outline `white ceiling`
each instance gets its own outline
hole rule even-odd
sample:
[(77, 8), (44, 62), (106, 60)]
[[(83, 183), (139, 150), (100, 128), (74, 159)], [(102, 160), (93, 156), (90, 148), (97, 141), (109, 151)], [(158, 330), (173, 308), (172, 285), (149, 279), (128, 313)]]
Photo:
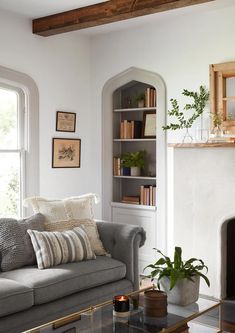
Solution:
[(105, 2), (108, 0), (0, 0), (0, 10), (5, 10), (19, 14), (32, 19), (53, 14), (78, 8), (95, 4), (98, 3)]

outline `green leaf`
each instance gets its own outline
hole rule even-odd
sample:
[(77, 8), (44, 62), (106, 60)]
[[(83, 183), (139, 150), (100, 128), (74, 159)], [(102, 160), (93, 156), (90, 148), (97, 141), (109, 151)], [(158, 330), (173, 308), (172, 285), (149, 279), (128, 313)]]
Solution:
[(182, 263), (182, 257), (181, 259), (182, 253), (182, 249), (179, 247), (175, 247), (174, 260), (174, 267), (175, 269), (179, 269), (181, 267)]

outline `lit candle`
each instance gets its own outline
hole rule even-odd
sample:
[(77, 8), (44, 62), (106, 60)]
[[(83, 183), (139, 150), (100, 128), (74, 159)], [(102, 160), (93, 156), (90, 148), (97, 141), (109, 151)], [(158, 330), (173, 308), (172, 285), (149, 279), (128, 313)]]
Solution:
[(117, 313), (122, 313), (129, 312), (129, 300), (128, 296), (122, 295), (118, 295), (114, 297), (113, 301), (114, 311)]

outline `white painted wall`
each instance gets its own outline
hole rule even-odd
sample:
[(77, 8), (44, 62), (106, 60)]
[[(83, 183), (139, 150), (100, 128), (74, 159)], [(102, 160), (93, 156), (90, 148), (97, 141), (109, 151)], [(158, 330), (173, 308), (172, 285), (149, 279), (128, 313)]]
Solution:
[[(134, 66), (155, 72), (161, 75), (166, 84), (167, 90), (167, 99), (176, 98), (183, 102), (181, 93), (184, 88), (195, 90), (202, 84), (209, 87), (209, 64), (235, 60), (235, 44), (233, 44), (235, 27), (235, 1), (221, 0), (219, 1), (156, 15), (156, 19), (150, 17), (148, 24), (130, 29), (95, 36), (92, 40), (92, 90), (93, 94), (92, 107), (94, 114), (94, 122), (100, 125), (101, 113), (101, 96), (102, 88), (107, 80), (130, 67)], [(201, 158), (201, 150), (196, 154), (194, 150), (186, 155), (181, 154), (179, 158), (181, 165), (177, 163), (174, 172), (174, 196), (172, 187), (168, 197), (172, 199), (170, 206), (169, 216), (175, 216), (174, 228), (171, 220), (169, 220), (169, 238), (183, 246), (185, 256), (198, 256), (205, 260), (209, 267), (212, 286), (209, 292), (203, 285), (201, 292), (211, 295), (218, 295), (218, 271), (217, 267), (219, 258), (215, 257), (219, 244), (214, 238), (219, 231), (214, 228), (217, 224), (216, 220), (228, 211), (230, 212), (234, 204), (234, 195), (229, 196), (229, 184), (234, 178), (234, 170), (229, 163), (235, 151), (226, 151), (226, 159), (224, 153), (219, 150), (210, 151), (204, 150), (202, 155), (207, 154), (200, 167), (196, 168), (194, 162)], [(97, 137), (101, 137), (101, 126), (95, 126), (92, 140), (97, 149), (94, 156), (98, 166), (96, 171), (97, 179), (96, 187), (101, 188), (100, 176), (101, 172), (101, 142), (96, 141)], [(227, 180), (221, 183), (218, 168), (211, 167), (219, 160), (222, 165), (224, 157), (226, 162), (225, 173), (222, 178)], [(168, 142), (178, 142), (182, 140), (183, 132), (168, 132)], [(193, 171), (192, 180), (197, 186), (197, 191), (188, 197), (191, 186), (191, 167)], [(197, 213), (200, 213), (200, 220), (197, 224), (197, 218), (191, 206), (197, 207)], [(204, 121), (207, 126), (209, 122), (208, 109)], [(184, 172), (188, 166), (186, 182), (185, 183)], [(198, 122), (192, 130), (194, 136)], [(190, 220), (192, 224), (194, 233), (188, 223)], [(210, 181), (206, 181), (205, 174), (209, 176)], [(170, 185), (173, 185), (173, 179), (171, 174), (171, 181)], [(184, 184), (183, 191), (180, 184)], [(185, 163), (186, 167), (180, 169)], [(176, 206), (180, 200), (181, 205)], [(204, 237), (199, 237), (202, 232)], [(220, 186), (222, 188), (220, 197)]]
[[(90, 44), (89, 37), (75, 34), (65, 34), (58, 36), (47, 38), (36, 36), (31, 33), (31, 21), (2, 11), (0, 11), (0, 65), (25, 73), (32, 77), (39, 89), (40, 115), (40, 195), (52, 198), (59, 198), (76, 195), (96, 190), (93, 179), (93, 168), (95, 168), (93, 161), (93, 152), (96, 148), (93, 145), (90, 139), (93, 125), (92, 121), (90, 103)], [(52, 169), (51, 165), (52, 157), (52, 137), (62, 137), (81, 138), (82, 142), (81, 151), (81, 169)], [(77, 129), (75, 134), (55, 132), (57, 110), (77, 112)]]

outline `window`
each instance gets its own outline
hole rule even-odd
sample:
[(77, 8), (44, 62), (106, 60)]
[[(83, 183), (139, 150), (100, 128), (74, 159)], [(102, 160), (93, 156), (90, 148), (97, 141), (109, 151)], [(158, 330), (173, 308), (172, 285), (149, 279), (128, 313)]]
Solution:
[(39, 99), (37, 86), (31, 77), (23, 73), (0, 66), (0, 217), (20, 217), (33, 213), (30, 209), (23, 207), (23, 199), (27, 197), (39, 195)]
[(0, 217), (17, 217), (22, 215), (22, 202), (24, 183), (24, 172), (25, 167), (24, 158), (25, 154), (24, 139), (24, 94), (22, 90), (11, 86), (0, 84)]

